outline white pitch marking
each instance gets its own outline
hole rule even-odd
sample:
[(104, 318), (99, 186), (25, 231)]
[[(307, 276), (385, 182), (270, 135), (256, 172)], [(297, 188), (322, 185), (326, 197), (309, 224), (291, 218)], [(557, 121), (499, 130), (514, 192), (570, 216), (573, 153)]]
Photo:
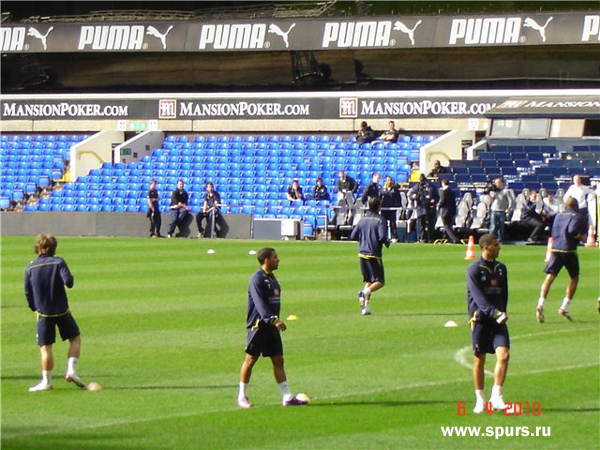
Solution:
[[(589, 328), (570, 329), (546, 331), (535, 333), (530, 333), (518, 336), (512, 337), (509, 339), (515, 340), (551, 334), (567, 333), (579, 331), (593, 330), (594, 328), (587, 327)], [(454, 360), (462, 366), (469, 369), (472, 369), (472, 362), (467, 361), (466, 355), (469, 350), (472, 349), (472, 346), (465, 346), (457, 351), (454, 355)], [(485, 370), (484, 373), (490, 376), (493, 375), (493, 372)], [(515, 374), (511, 374), (512, 377)]]

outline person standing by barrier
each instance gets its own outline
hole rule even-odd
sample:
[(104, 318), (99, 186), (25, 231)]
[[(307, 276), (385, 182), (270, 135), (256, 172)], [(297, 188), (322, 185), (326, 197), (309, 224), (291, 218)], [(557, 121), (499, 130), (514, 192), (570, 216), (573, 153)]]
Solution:
[(507, 212), (513, 208), (514, 202), (514, 198), (512, 193), (505, 185), (503, 177), (499, 177), (494, 180), (494, 184), (490, 188), (489, 192), (493, 199), (491, 205), (490, 228), (490, 233), (496, 236), (500, 242), (503, 242), (505, 238), (505, 223), (507, 219)]
[(367, 206), (369, 199), (373, 197), (380, 197), (380, 189), (379, 183), (382, 176), (378, 173), (374, 173), (372, 176), (372, 182), (364, 188), (363, 193), (361, 197), (361, 201), (364, 206)]
[(456, 215), (456, 202), (454, 193), (449, 185), (449, 181), (444, 178), (441, 182), (441, 190), (440, 199), (437, 205), (437, 207), (440, 213), (446, 234), (453, 244), (460, 243), (458, 236), (454, 233), (453, 226)]
[(386, 221), (390, 231), (391, 242), (397, 242), (397, 226), (396, 222), (397, 214), (397, 209), (400, 205), (400, 195), (397, 186), (391, 176), (387, 176), (384, 185), (380, 191), (381, 205), (382, 209), (381, 214)]
[(159, 203), (160, 197), (157, 189), (156, 188), (156, 182), (153, 178), (150, 182), (150, 187), (147, 193), (148, 208), (147, 215), (150, 221), (150, 237), (164, 237), (160, 235), (161, 222), (161, 215)]

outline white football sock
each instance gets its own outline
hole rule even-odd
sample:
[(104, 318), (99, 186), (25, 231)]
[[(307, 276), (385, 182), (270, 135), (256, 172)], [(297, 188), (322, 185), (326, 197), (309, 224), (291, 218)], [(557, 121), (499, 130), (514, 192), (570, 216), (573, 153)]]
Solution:
[(564, 296), (564, 298), (561, 307), (562, 310), (568, 311), (570, 301), (572, 300)]
[(67, 373), (70, 374), (75, 374), (78, 361), (78, 358), (74, 357), (69, 357), (68, 360), (68, 364)]
[(544, 306), (546, 299), (540, 295), (539, 299), (538, 300), (538, 307), (544, 308)]
[(249, 383), (245, 383), (240, 381), (239, 386), (239, 393), (238, 398), (242, 398), (246, 396), (246, 394), (248, 386)]
[(501, 390), (502, 386), (497, 385), (493, 385), (490, 399), (501, 398)]
[(51, 369), (50, 371), (43, 370), (42, 373), (42, 383), (49, 385), (53, 384), (52, 383), (52, 373)]
[(367, 298), (369, 298), (371, 294), (371, 290), (367, 287), (365, 287), (362, 292), (363, 292), (364, 296)]
[(476, 400), (477, 403), (481, 402), (485, 402), (484, 394), (484, 390), (483, 389), (481, 390), (475, 390), (475, 394)]
[(290, 400), (293, 396), (291, 392), (287, 381), (286, 381), (279, 383), (279, 386), (283, 395), (283, 400), (285, 401)]

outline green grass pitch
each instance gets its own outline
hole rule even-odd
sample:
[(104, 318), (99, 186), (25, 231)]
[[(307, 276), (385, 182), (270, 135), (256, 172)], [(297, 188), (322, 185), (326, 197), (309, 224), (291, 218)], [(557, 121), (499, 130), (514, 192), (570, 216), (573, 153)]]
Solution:
[[(504, 390), (505, 400), (541, 404), (540, 416), (473, 415), (470, 340), (466, 315), (464, 246), (396, 244), (384, 253), (387, 287), (373, 295), (371, 318), (360, 316), (356, 294), (361, 284), (355, 243), (325, 242), (271, 242), (210, 240), (101, 238), (59, 238), (58, 255), (66, 259), (75, 277), (75, 288), (69, 291), (71, 309), (82, 330), (83, 348), (78, 371), (85, 381), (98, 381), (104, 388), (98, 392), (82, 391), (64, 381), (67, 345), (59, 341), (55, 346), (54, 391), (30, 394), (26, 389), (39, 381), (39, 353), (35, 343), (35, 315), (28, 310), (23, 292), (23, 269), (33, 257), (33, 237), (2, 237), (2, 449), (85, 449), (342, 448), (600, 448), (600, 339), (597, 300), (600, 290), (599, 249), (579, 249), (582, 272), (579, 289), (571, 308), (573, 324), (556, 315), (569, 276), (561, 272), (548, 299), (546, 324), (537, 324), (534, 313), (543, 273), (544, 247), (505, 246), (499, 257), (509, 268), (509, 327), (512, 339), (510, 368)], [(288, 378), (293, 392), (305, 392), (313, 399), (309, 407), (283, 408), (268, 359), (258, 361), (248, 393), (256, 408), (241, 411), (236, 405), (239, 369), (244, 356), (247, 283), (258, 264), (248, 250), (274, 246), (282, 259), (277, 275), (282, 287), (282, 316), (298, 315), (283, 335)], [(443, 437), (441, 426), (551, 427), (550, 437)], [(464, 417), (457, 415), (457, 404), (464, 401), (468, 410)], [(491, 376), (486, 376), (486, 398), (491, 390)], [(455, 328), (443, 327), (450, 319), (460, 324)], [(485, 370), (494, 370), (491, 354)]]

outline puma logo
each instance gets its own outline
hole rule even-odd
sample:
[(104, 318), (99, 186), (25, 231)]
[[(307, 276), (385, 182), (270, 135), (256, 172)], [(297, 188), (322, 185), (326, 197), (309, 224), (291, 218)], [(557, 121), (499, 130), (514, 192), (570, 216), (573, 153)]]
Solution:
[(414, 26), (411, 30), (402, 23), (403, 22), (397, 21), (395, 22), (394, 27), (393, 29), (396, 31), (400, 31), (408, 35), (409, 38), (411, 42), (411, 45), (415, 46), (414, 36), (414, 32), (419, 25), (420, 25), (422, 21), (420, 19)]
[(288, 36), (292, 29), (294, 28), (296, 24), (294, 22), (287, 31), (288, 32), (285, 32), (275, 24), (270, 24), (268, 30), (269, 33), (275, 34), (281, 37), (283, 40), (286, 46), (286, 48), (289, 48), (289, 45)]
[(47, 31), (45, 35), (41, 34), (38, 30), (32, 27), (30, 27), (27, 35), (38, 39), (41, 40), (44, 50), (47, 50), (47, 43), (46, 41), (48, 36), (53, 29), (53, 27), (50, 27)]
[(537, 22), (532, 19), (528, 17), (524, 20), (523, 26), (526, 27), (531, 28), (539, 32), (542, 39), (542, 43), (546, 41), (545, 30), (548, 25), (550, 21), (552, 21), (553, 17), (550, 17), (543, 26), (540, 26)]
[(173, 29), (174, 25), (170, 25), (164, 34), (159, 32), (154, 26), (148, 26), (147, 29), (146, 34), (157, 38), (160, 39), (161, 43), (162, 43), (163, 49), (166, 49), (166, 38), (169, 32)]

